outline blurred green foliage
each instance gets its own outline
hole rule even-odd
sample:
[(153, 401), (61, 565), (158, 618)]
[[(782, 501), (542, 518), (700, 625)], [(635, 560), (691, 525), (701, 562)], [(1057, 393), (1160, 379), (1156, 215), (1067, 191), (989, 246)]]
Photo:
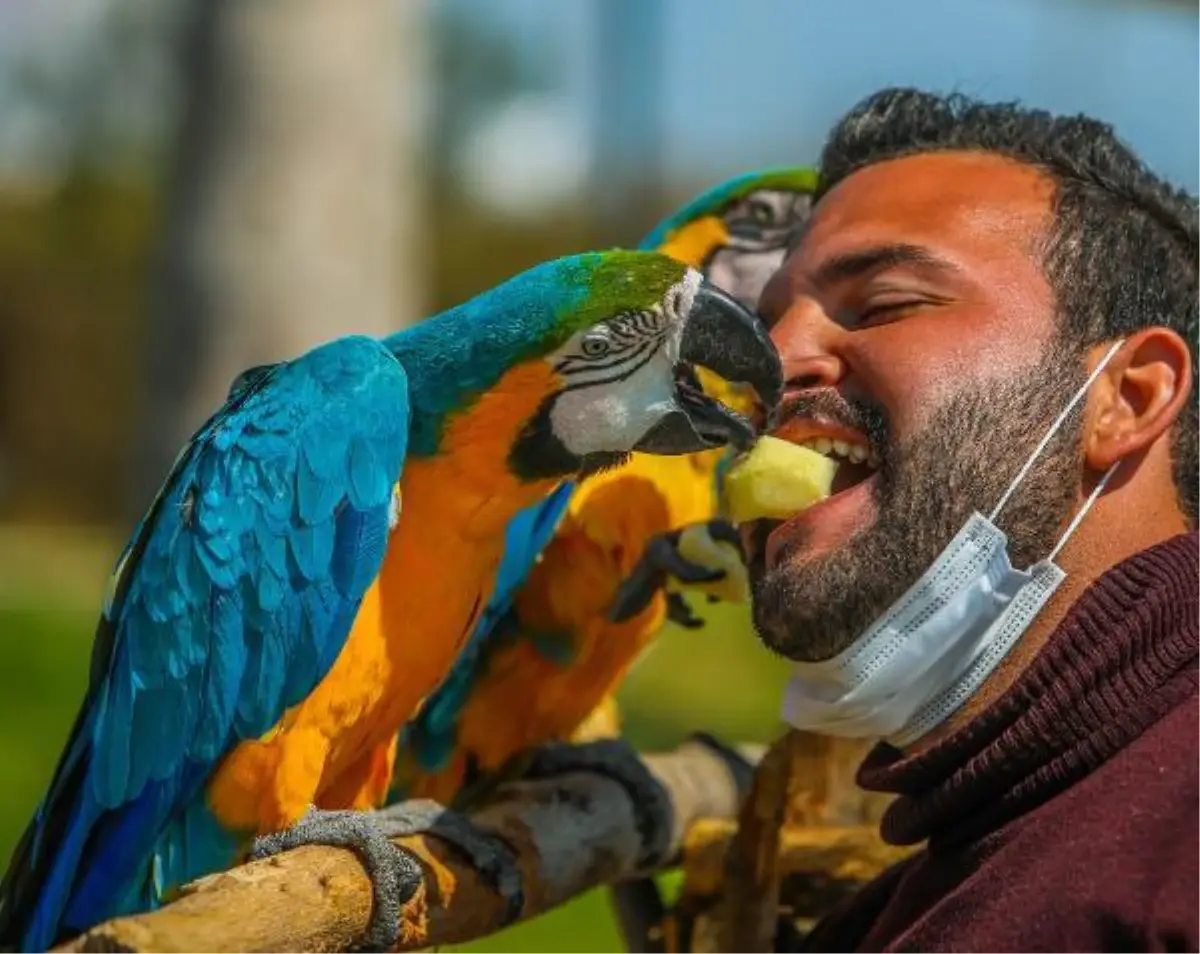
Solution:
[(140, 339), (144, 331), (145, 292), (155, 205), (145, 190), (79, 174), (48, 195), (0, 195), (0, 517), (86, 523), (102, 521), (114, 513), (130, 439), (129, 423), (139, 375)]
[[(8, 859), (52, 773), (86, 685), (92, 637), (103, 584), (121, 545), (116, 535), (0, 531), (0, 751), (7, 783), (0, 787), (0, 858)], [(714, 624), (695, 632), (670, 626), (635, 666), (620, 694), (626, 736), (643, 749), (671, 747), (696, 729), (707, 729), (730, 741), (767, 741), (778, 732), (776, 714), (786, 667), (759, 644), (735, 607), (692, 604), (696, 611), (708, 615)], [(457, 949), (476, 951), (610, 951), (622, 949), (604, 891), (596, 891), (529, 922)]]

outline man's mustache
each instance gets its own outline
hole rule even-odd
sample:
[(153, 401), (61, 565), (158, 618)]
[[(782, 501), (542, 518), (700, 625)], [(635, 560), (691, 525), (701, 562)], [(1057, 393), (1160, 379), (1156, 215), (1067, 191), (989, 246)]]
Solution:
[(879, 405), (866, 399), (848, 398), (830, 387), (818, 390), (801, 392), (790, 395), (785, 394), (776, 414), (775, 428), (780, 428), (794, 420), (810, 420), (858, 431), (866, 437), (870, 450), (883, 457), (890, 442), (890, 430), (885, 413)]

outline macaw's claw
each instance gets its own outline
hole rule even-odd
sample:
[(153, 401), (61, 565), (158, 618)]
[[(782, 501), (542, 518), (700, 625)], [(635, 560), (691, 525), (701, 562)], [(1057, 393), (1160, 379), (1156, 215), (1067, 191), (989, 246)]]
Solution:
[(671, 836), (671, 805), (666, 790), (650, 771), (629, 743), (620, 739), (604, 739), (583, 744), (551, 743), (533, 751), (530, 765), (523, 778), (532, 780), (553, 778), (574, 772), (588, 771), (603, 775), (619, 783), (627, 792), (634, 809), (642, 848), (639, 864), (648, 867), (660, 861), (667, 851)]
[(729, 521), (721, 519), (714, 519), (706, 522), (705, 527), (707, 533), (714, 542), (721, 542), (728, 543), (735, 547), (739, 555), (745, 560), (745, 553), (742, 539), (739, 530)]
[(621, 583), (608, 614), (609, 620), (615, 623), (623, 622), (635, 616), (646, 608), (657, 593), (664, 589), (670, 576), (685, 584), (712, 583), (724, 578), (727, 571), (703, 566), (684, 559), (678, 550), (682, 529), (654, 537), (647, 546), (631, 574)]
[(394, 947), (399, 935), (402, 909), (421, 885), (424, 875), (422, 866), (412, 854), (392, 844), (386, 825), (380, 824), (377, 813), (364, 811), (329, 811), (312, 808), (290, 829), (257, 838), (251, 850), (251, 858), (258, 860), (304, 845), (325, 845), (349, 848), (358, 854), (372, 882), (374, 903), (362, 950), (385, 951)]
[(696, 616), (682, 594), (676, 591), (672, 591), (667, 593), (667, 618), (683, 628), (692, 629), (698, 629), (704, 627), (704, 620), (700, 617)]

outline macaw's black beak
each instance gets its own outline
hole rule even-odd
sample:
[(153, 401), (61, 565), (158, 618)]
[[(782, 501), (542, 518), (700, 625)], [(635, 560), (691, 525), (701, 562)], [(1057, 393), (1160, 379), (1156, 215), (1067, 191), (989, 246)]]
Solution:
[(666, 455), (690, 453), (730, 444), (742, 450), (753, 442), (757, 432), (749, 419), (704, 393), (693, 369), (701, 365), (732, 384), (745, 384), (753, 387), (768, 419), (775, 410), (783, 390), (781, 361), (764, 324), (753, 312), (711, 284), (701, 283), (684, 327), (676, 376), (676, 403), (639, 442), (635, 449), (643, 452)]

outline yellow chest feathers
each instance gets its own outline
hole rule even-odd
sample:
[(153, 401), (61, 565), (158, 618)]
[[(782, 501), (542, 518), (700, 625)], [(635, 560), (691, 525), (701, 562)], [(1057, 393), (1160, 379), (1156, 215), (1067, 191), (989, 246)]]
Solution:
[(651, 536), (695, 522), (711, 519), (716, 511), (715, 469), (725, 450), (719, 449), (690, 455), (666, 456), (635, 454), (622, 466), (595, 475), (582, 482), (571, 498), (567, 520), (599, 542), (616, 535), (623, 544), (641, 549)]

